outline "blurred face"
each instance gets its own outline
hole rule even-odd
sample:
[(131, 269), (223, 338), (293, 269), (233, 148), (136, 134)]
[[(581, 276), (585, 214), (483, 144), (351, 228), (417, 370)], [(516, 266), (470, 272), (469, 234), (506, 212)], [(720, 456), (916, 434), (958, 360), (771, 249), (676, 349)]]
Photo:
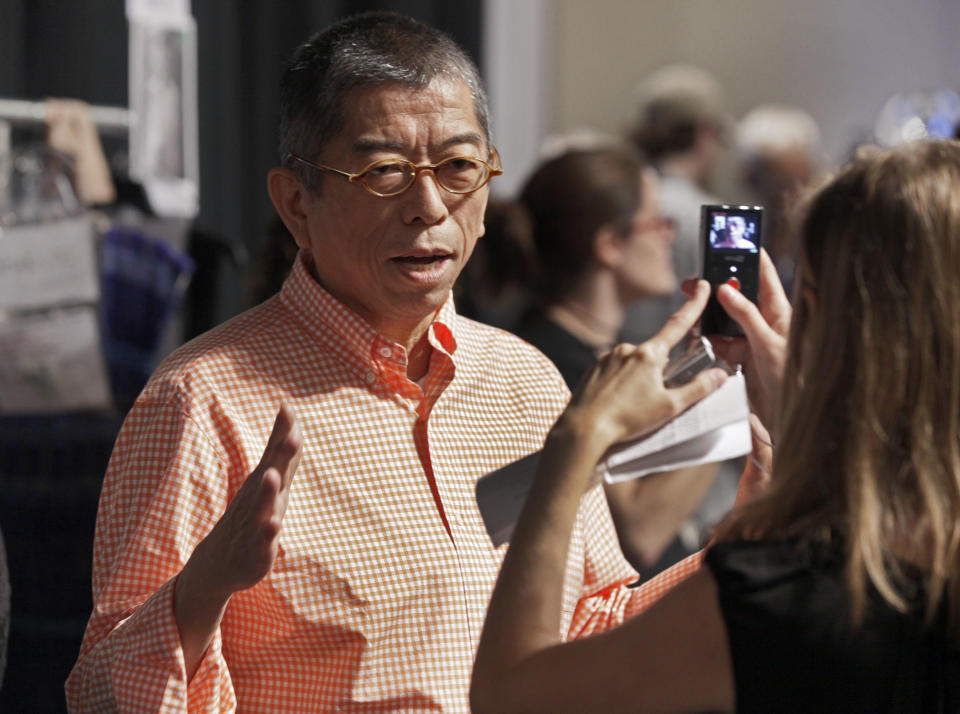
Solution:
[(730, 216), (728, 220), (727, 230), (729, 235), (732, 240), (738, 240), (742, 238), (745, 230), (745, 223), (744, 219), (738, 216)]
[(639, 209), (635, 215), (629, 232), (624, 241), (622, 258), (618, 267), (621, 288), (629, 299), (652, 295), (662, 295), (672, 293), (677, 287), (677, 280), (674, 270), (672, 256), (672, 246), (675, 236), (672, 224), (660, 216), (659, 183), (654, 170), (646, 169), (642, 173), (640, 186), (641, 198)]
[[(453, 194), (439, 187), (432, 172), (421, 172), (408, 190), (401, 195), (384, 198), (372, 195), (361, 185), (336, 176), (324, 175), (318, 192), (305, 197), (308, 234), (297, 239), (313, 256), (316, 278), (333, 295), (386, 335), (399, 342), (427, 326), (443, 303), (483, 231), (483, 217), (489, 189), (485, 187), (470, 194)], [(389, 85), (354, 90), (345, 103), (345, 127), (313, 160), (354, 174), (375, 160), (400, 157), (416, 164), (435, 164), (453, 155), (487, 159), (488, 150), (468, 86), (461, 82), (435, 81), (422, 90)]]

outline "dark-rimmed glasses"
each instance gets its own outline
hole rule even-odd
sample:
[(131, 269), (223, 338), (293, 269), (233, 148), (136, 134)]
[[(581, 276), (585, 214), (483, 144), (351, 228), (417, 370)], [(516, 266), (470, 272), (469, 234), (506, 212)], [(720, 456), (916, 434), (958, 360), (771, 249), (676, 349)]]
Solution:
[(366, 190), (378, 197), (389, 197), (402, 194), (414, 183), (420, 172), (428, 170), (432, 172), (439, 186), (454, 194), (467, 194), (478, 190), (487, 184), (491, 178), (502, 174), (499, 155), (495, 148), (491, 146), (490, 157), (492, 164), (475, 157), (460, 156), (450, 157), (436, 164), (418, 165), (404, 159), (391, 158), (375, 161), (356, 173), (350, 173), (308, 160), (292, 152), (286, 156), (313, 168), (343, 177), (352, 183), (362, 184)]

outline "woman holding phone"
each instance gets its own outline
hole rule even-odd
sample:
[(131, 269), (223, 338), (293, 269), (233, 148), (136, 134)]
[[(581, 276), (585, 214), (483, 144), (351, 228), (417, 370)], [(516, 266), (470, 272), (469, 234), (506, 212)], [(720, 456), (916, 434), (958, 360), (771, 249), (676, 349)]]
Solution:
[[(586, 378), (548, 438), (538, 473), (495, 589), (475, 663), (472, 696), (474, 712), (710, 711), (715, 712), (960, 712), (960, 322), (960, 142), (932, 140), (859, 157), (814, 197), (803, 222), (795, 304), (792, 313), (768, 256), (762, 254), (759, 309), (728, 286), (719, 289), (717, 298), (744, 329), (746, 339), (717, 346), (745, 365), (754, 405), (766, 418), (777, 447), (772, 452), (760, 427), (753, 459), (773, 469), (769, 487), (722, 522), (699, 570), (648, 610), (615, 630), (577, 642), (559, 642), (560, 591), (566, 546), (578, 501), (604, 451), (619, 439), (653, 430), (685, 407), (693, 392), (663, 388), (662, 373), (668, 350), (695, 322), (710, 290), (703, 281), (692, 286), (690, 301), (647, 344), (615, 348)], [(710, 370), (688, 387), (703, 394), (723, 379)]]

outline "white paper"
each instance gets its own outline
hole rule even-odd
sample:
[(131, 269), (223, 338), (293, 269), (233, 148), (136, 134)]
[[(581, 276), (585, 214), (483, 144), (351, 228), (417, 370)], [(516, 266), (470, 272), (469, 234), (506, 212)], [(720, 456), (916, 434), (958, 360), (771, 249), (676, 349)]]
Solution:
[[(605, 460), (598, 465), (598, 471), (607, 481), (615, 482), (699, 464), (718, 462), (748, 454), (752, 447), (748, 405), (743, 375), (730, 376), (722, 387), (657, 431), (645, 437), (620, 444), (610, 450)], [(541, 453), (537, 451), (479, 478), (476, 489), (478, 507), (494, 546), (508, 542), (532, 484)]]
[[(600, 465), (605, 479), (611, 482), (620, 481), (658, 471), (675, 469), (683, 466), (732, 458), (749, 453), (751, 446), (749, 435), (749, 406), (743, 374), (736, 374), (729, 377), (720, 388), (656, 431), (643, 437), (618, 444), (609, 450)], [(701, 437), (738, 421), (746, 426), (747, 439), (742, 440), (743, 429), (719, 432), (717, 445), (710, 444), (710, 439), (695, 441)], [(716, 459), (712, 455), (719, 452), (729, 454)], [(723, 436), (734, 440), (728, 442)], [(654, 454), (657, 458), (647, 458)]]
[(0, 309), (13, 310), (26, 310), (71, 303), (95, 302), (99, 296), (99, 266), (97, 261), (95, 233), (89, 218), (82, 217), (51, 222), (21, 225), (5, 228), (0, 233)]
[(112, 399), (99, 334), (97, 310), (93, 305), (0, 320), (0, 413), (37, 413), (110, 408)]
[(750, 420), (739, 420), (646, 456), (637, 462), (629, 462), (613, 467), (605, 466), (602, 475), (607, 482), (614, 483), (637, 478), (653, 473), (683, 468), (706, 463), (712, 463), (740, 457), (750, 452), (752, 447)]

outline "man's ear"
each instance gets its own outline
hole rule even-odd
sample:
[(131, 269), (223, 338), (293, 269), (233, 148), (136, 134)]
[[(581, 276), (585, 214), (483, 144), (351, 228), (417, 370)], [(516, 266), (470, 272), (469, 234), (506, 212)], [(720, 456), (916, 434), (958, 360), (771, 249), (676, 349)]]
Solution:
[(622, 259), (623, 243), (623, 239), (611, 226), (605, 226), (600, 228), (594, 236), (593, 245), (593, 254), (596, 261), (602, 266), (608, 268), (614, 268), (619, 265)]
[(282, 221), (301, 249), (310, 250), (310, 243), (305, 201), (307, 197), (306, 190), (296, 175), (289, 169), (282, 167), (274, 167), (269, 171), (267, 183), (268, 192), (278, 214)]

